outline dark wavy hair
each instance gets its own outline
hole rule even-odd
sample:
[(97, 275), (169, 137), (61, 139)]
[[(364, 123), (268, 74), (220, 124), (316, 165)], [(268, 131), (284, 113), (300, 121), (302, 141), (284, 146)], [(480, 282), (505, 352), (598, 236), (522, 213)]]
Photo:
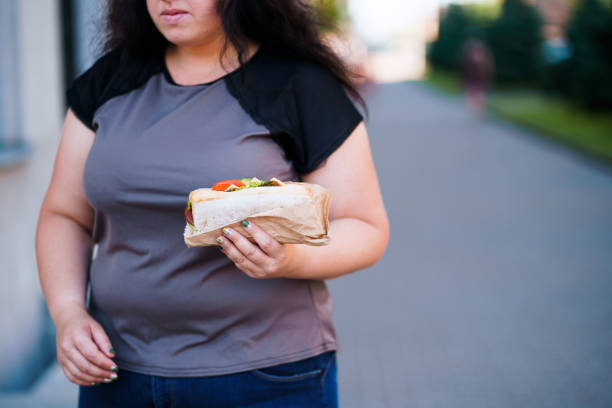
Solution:
[[(353, 72), (349, 68), (321, 38), (321, 31), (325, 29), (334, 29), (333, 24), (324, 17), (309, 0), (216, 0), (217, 13), (220, 17), (226, 40), (221, 53), (220, 60), (231, 42), (237, 51), (240, 67), (244, 64), (249, 40), (259, 43), (274, 55), (317, 63), (328, 68), (353, 98), (359, 102), (367, 115), (367, 106), (357, 87), (355, 80), (359, 75)], [(105, 25), (106, 35), (104, 42), (104, 51), (121, 49), (133, 56), (147, 58), (161, 55), (169, 43), (155, 26), (148, 12), (145, 0), (108, 0)]]

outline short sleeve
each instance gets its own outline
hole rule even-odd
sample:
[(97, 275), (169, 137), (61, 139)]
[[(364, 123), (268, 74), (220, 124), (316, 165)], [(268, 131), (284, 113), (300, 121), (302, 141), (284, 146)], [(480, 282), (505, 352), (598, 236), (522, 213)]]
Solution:
[(118, 52), (112, 52), (103, 56), (99, 59), (86, 71), (76, 78), (66, 92), (66, 96), (68, 105), (78, 118), (89, 128), (95, 131), (95, 127), (93, 123), (93, 118), (96, 111), (105, 101), (109, 93), (108, 88), (115, 71), (118, 64), (119, 58)]
[(338, 148), (364, 118), (356, 108), (353, 102), (348, 96), (341, 82), (334, 76), (330, 70), (321, 66), (309, 64), (298, 70), (294, 79), (293, 89), (295, 94), (296, 119), (295, 127), (297, 130), (292, 136), (294, 154), (292, 158), (296, 170), (302, 175), (312, 171)]

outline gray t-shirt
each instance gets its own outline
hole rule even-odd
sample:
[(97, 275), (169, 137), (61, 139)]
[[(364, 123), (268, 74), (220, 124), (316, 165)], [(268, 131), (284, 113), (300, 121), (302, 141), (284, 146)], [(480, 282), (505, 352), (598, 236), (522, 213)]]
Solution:
[[(275, 139), (276, 131), (254, 121), (244, 108), (249, 102), (234, 97), (227, 86), (238, 70), (206, 85), (182, 86), (174, 84), (164, 65), (154, 69), (142, 69), (138, 83), (122, 78), (123, 88), (100, 89), (103, 77), (112, 84), (108, 71), (113, 69), (106, 56), (76, 81), (68, 92), (69, 104), (81, 120), (95, 131), (95, 138), (84, 168), (83, 183), (87, 199), (95, 210), (94, 239), (99, 248), (90, 268), (90, 314), (103, 326), (116, 352), (118, 367), (150, 375), (189, 377), (228, 374), (303, 359), (338, 347), (331, 317), (333, 307), (324, 281), (277, 278), (261, 280), (248, 277), (215, 247), (186, 248), (182, 235), (185, 225), (184, 210), (189, 192), (197, 188), (210, 186), (220, 180), (255, 176), (261, 179), (299, 180), (300, 176), (285, 148)], [(261, 49), (247, 64), (264, 58)], [(350, 126), (354, 127), (362, 116), (354, 117)]]

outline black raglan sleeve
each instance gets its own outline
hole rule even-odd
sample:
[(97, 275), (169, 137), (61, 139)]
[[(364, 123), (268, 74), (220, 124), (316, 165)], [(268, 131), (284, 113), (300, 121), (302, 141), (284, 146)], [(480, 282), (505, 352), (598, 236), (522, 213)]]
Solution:
[(306, 174), (312, 171), (335, 151), (352, 132), (363, 119), (362, 115), (348, 96), (341, 82), (334, 76), (330, 70), (322, 66), (311, 64), (304, 64), (297, 72), (292, 82), (295, 104), (295, 110), (292, 116), (293, 130), (291, 135), (293, 148), (292, 160), (297, 171), (301, 174)]
[(77, 77), (66, 91), (66, 95), (68, 106), (81, 121), (89, 128), (95, 131), (93, 120), (94, 115), (98, 108), (108, 99), (109, 91), (109, 87), (111, 83), (119, 62), (119, 54), (116, 50), (105, 55), (100, 58), (86, 71)]

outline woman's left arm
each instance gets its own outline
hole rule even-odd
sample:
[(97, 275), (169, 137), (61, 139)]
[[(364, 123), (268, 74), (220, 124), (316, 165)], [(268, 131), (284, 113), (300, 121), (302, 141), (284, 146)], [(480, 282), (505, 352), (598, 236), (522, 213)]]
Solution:
[(362, 121), (347, 139), (327, 158), (325, 163), (310, 173), (302, 177), (304, 181), (321, 185), (329, 189), (331, 194), (329, 234), (331, 242), (326, 246), (317, 247), (302, 245), (280, 244), (251, 221), (247, 227), (258, 244), (253, 244), (238, 232), (229, 228), (224, 231), (226, 240), (221, 237), (222, 251), (246, 274), (255, 278), (268, 278), (281, 277), (301, 279), (330, 279), (371, 266), (378, 261), (385, 251), (389, 237), (389, 226), (372, 157), (366, 127)]

